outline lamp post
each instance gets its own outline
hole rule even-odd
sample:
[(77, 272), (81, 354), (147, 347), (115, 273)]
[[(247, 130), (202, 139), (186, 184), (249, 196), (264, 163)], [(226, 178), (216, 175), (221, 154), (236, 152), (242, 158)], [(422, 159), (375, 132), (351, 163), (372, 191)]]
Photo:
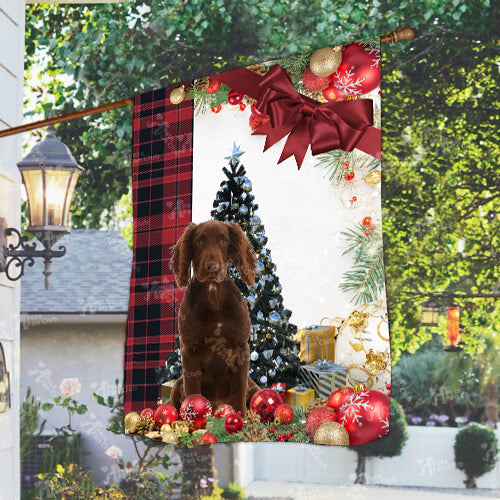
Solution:
[(449, 340), (449, 344), (443, 350), (450, 351), (459, 351), (463, 349), (457, 343), (459, 339), (460, 335), (459, 316), (460, 315), (458, 306), (452, 306), (447, 308), (447, 336)]
[[(54, 126), (48, 126), (45, 139), (36, 144), (32, 149), (17, 165), (21, 173), (27, 195), (29, 216), (29, 225), (27, 229), (41, 242), (43, 249), (36, 249), (36, 243), (29, 244), (27, 237), (21, 235), (16, 228), (8, 227), (5, 218), (0, 218), (0, 242), (2, 246), (0, 257), (0, 272), (5, 272), (7, 278), (13, 281), (20, 279), (24, 274), (25, 265), (33, 266), (35, 257), (43, 258), (44, 264), (45, 288), (48, 289), (52, 258), (62, 257), (67, 251), (62, 245), (56, 250), (52, 250), (52, 246), (62, 237), (71, 231), (67, 227), (70, 207), (78, 177), (84, 169), (78, 165), (67, 146), (56, 138)], [(16, 235), (17, 244), (7, 244), (7, 236)], [(14, 269), (18, 270), (17, 274), (12, 274)]]
[(439, 315), (440, 309), (439, 305), (435, 301), (431, 299), (421, 305), (421, 326), (432, 327), (438, 326), (439, 322)]

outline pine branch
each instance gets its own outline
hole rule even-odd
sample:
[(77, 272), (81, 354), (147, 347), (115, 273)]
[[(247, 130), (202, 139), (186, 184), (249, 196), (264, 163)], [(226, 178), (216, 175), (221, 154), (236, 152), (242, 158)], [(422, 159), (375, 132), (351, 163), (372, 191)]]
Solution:
[(295, 55), (274, 61), (278, 64), (289, 73), (292, 83), (296, 86), (301, 81), (303, 72), (309, 66), (309, 62), (312, 51), (305, 52)]
[(209, 94), (205, 91), (197, 91), (192, 85), (188, 93), (188, 98), (194, 99), (194, 106), (196, 115), (205, 113), (212, 108), (217, 106), (222, 105), (227, 103), (227, 98), (230, 88), (227, 86), (222, 84), (220, 88), (217, 92), (213, 94)]
[(365, 38), (364, 38), (357, 42), (361, 45), (365, 46), (369, 46), (380, 50), (380, 36), (369, 36)]

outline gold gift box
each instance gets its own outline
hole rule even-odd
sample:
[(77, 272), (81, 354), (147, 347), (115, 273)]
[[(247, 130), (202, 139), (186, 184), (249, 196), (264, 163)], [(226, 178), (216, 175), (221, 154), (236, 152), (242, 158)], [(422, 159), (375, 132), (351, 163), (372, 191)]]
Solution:
[(161, 384), (161, 388), (160, 393), (161, 399), (166, 401), (170, 399), (171, 392), (174, 385), (177, 379), (173, 379)]
[(300, 341), (300, 358), (302, 362), (308, 363), (312, 363), (317, 360), (324, 360), (335, 361), (335, 343), (337, 332), (337, 327), (328, 325), (321, 325), (297, 330), (297, 340)]
[(314, 389), (299, 386), (289, 389), (286, 393), (286, 403), (292, 406), (308, 406), (315, 398), (315, 393)]

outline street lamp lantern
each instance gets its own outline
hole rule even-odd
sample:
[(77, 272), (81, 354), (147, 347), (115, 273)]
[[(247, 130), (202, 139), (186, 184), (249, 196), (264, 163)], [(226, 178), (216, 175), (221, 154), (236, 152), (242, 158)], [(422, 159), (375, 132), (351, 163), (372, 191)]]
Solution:
[(432, 327), (438, 326), (439, 322), (439, 314), (440, 310), (439, 306), (434, 300), (429, 300), (421, 305), (421, 326)]
[(457, 343), (460, 337), (460, 333), (459, 318), (460, 315), (458, 306), (451, 306), (447, 308), (447, 335), (449, 343), (444, 349), (447, 351), (458, 351), (462, 349)]
[[(69, 211), (78, 178), (84, 169), (78, 164), (67, 146), (56, 138), (54, 126), (48, 126), (46, 137), (34, 146), (31, 150), (17, 165), (21, 173), (27, 196), (28, 203), (29, 223), (27, 230), (35, 236), (43, 245), (43, 250), (36, 249), (36, 243), (29, 244), (27, 237), (21, 235), (16, 228), (8, 228), (5, 219), (0, 218), (0, 241), (3, 241), (3, 255), (0, 253), (0, 272), (4, 271), (9, 279), (15, 281), (23, 275), (25, 265), (33, 266), (35, 257), (43, 257), (44, 263), (45, 285), (48, 289), (48, 281), (50, 274), (51, 258), (62, 257), (65, 253), (65, 248), (61, 246), (58, 250), (52, 250), (52, 246), (62, 237), (71, 231), (68, 228)], [(6, 238), (13, 235), (17, 236), (17, 245), (7, 244)], [(18, 269), (17, 274), (10, 274), (13, 268)]]

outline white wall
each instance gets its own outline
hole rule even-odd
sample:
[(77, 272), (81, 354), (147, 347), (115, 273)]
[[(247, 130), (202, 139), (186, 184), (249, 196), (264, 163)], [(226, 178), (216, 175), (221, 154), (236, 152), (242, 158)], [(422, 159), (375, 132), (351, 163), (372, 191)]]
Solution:
[[(0, 272), (0, 339), (5, 351), (7, 367), (10, 373), (12, 409), (0, 414), (0, 499), (10, 500), (19, 498), (19, 403), (19, 285), (8, 280)], [(24, 0), (0, 0), (0, 129), (22, 124), (23, 59), (24, 53)], [(20, 227), (20, 176), (15, 163), (21, 158), (20, 136), (0, 139), (0, 217), (6, 217), (9, 226)]]
[[(343, 447), (306, 445), (287, 443), (262, 443), (250, 444), (238, 444), (235, 456), (240, 458), (235, 465), (237, 479), (243, 487), (254, 481), (286, 481), (327, 484), (342, 484), (351, 483), (355, 480), (356, 453)], [(464, 487), (465, 475), (455, 467), (453, 445), (458, 429), (445, 427), (433, 428), (410, 426), (408, 429), (409, 437), (401, 455), (397, 457), (381, 459), (371, 458), (367, 460), (366, 477), (368, 484), (381, 484), (399, 486), (416, 486), (454, 488)], [(498, 461), (494, 469), (477, 480), (478, 488), (500, 489), (500, 464)], [(500, 439), (500, 430), (497, 430), (497, 438)]]

